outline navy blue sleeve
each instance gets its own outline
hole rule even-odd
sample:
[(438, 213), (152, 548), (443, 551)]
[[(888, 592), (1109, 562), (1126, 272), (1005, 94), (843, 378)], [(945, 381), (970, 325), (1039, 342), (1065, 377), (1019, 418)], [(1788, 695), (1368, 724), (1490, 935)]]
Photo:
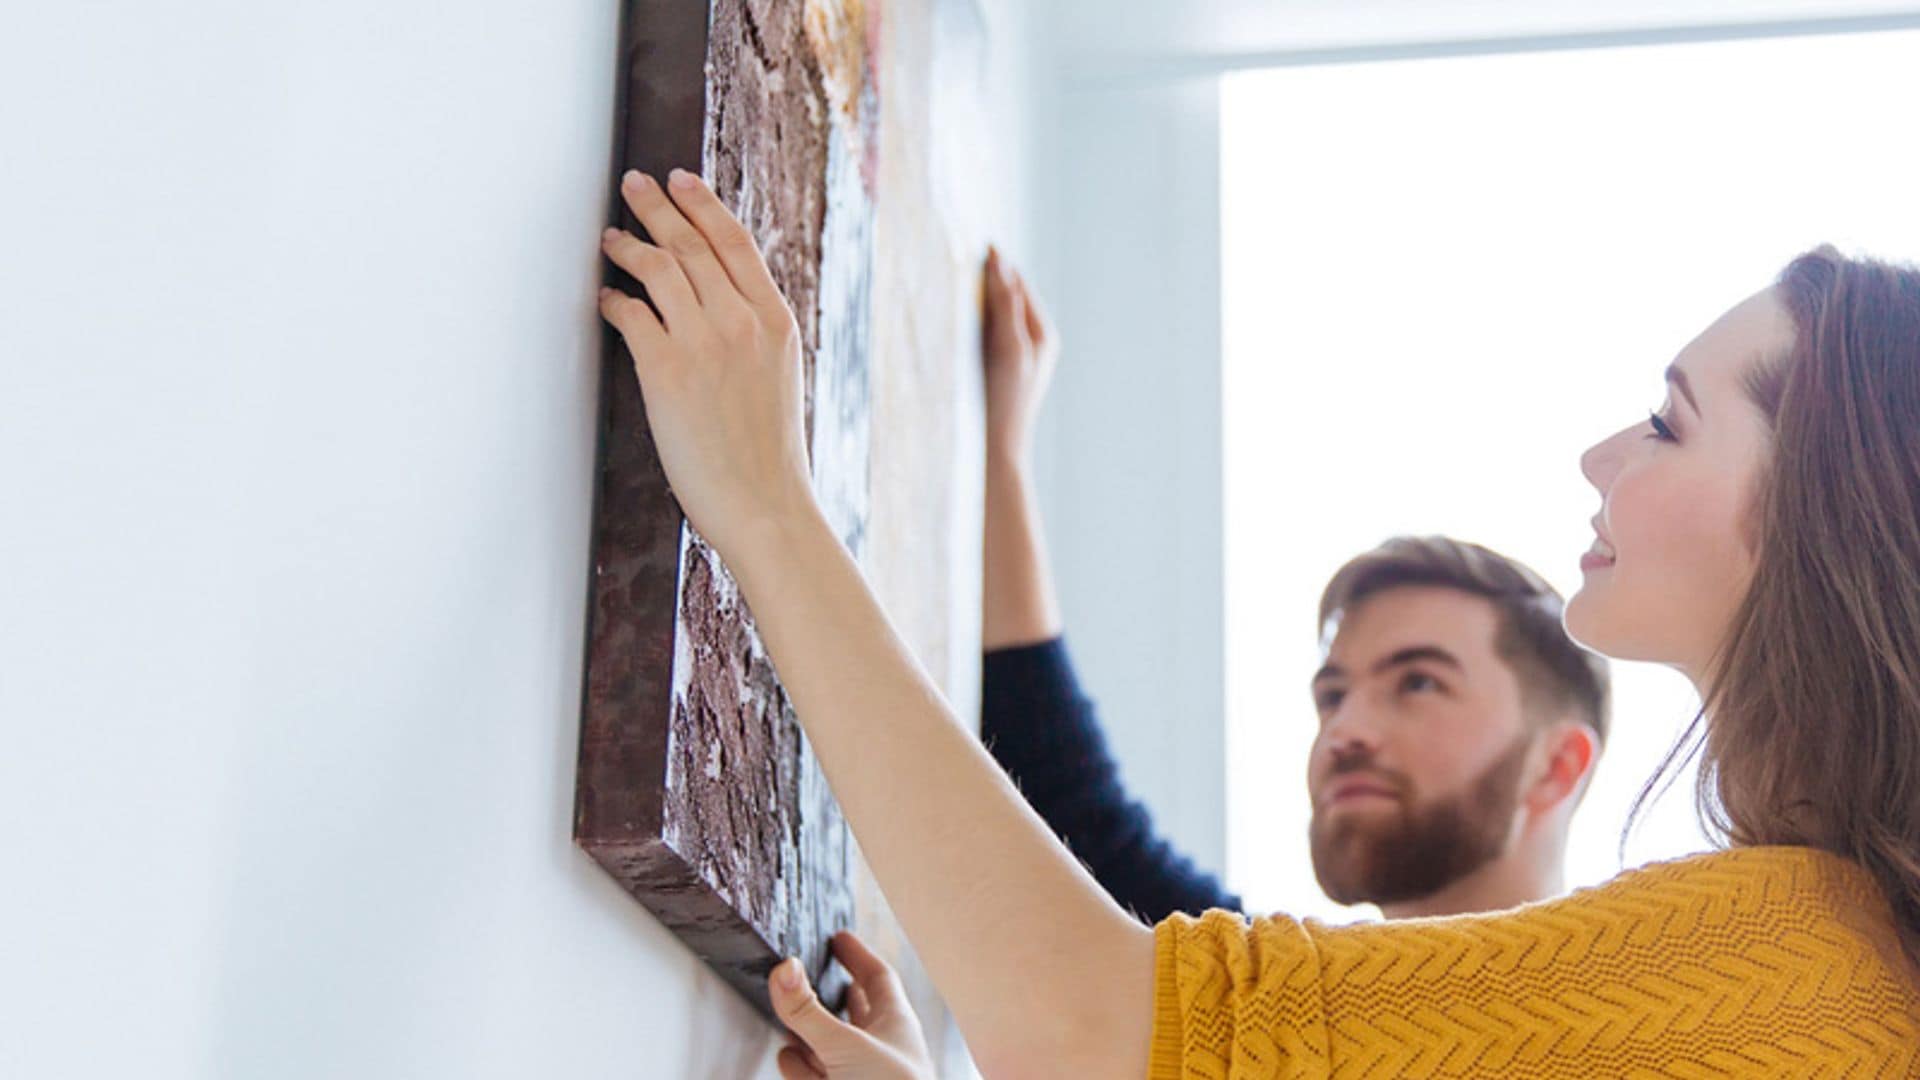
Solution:
[(1093, 704), (1081, 691), (1062, 637), (1038, 644), (990, 651), (984, 655), (981, 736), (988, 749), (1021, 789), (1030, 803), (1118, 902), (1151, 926), (1177, 910), (1196, 915), (1212, 907), (1241, 911), (1241, 900), (1157, 835), (1147, 809), (1127, 794), (1101, 731)]

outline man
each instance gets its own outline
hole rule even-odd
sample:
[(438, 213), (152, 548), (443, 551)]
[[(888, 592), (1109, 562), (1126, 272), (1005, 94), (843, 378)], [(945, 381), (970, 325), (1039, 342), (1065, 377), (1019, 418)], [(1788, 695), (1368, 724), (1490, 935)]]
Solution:
[[(1535, 573), (1479, 545), (1430, 536), (1392, 540), (1341, 567), (1324, 592), (1318, 613), (1326, 661), (1311, 682), (1320, 722), (1308, 768), (1314, 870), (1325, 893), (1341, 903), (1373, 902), (1390, 918), (1494, 910), (1560, 893), (1567, 827), (1601, 747), (1608, 719), (1608, 677), (1604, 659), (1573, 644), (1560, 626), (1561, 597)], [(1036, 808), (1118, 900), (1150, 924), (1174, 912), (1243, 905), (1158, 836), (1145, 809), (1127, 796), (1065, 649), (1027, 466), (1032, 425), (1058, 350), (1050, 328), (1019, 275), (990, 251), (983, 347), (987, 383), (988, 455), (983, 628), (984, 666), (982, 738)]]

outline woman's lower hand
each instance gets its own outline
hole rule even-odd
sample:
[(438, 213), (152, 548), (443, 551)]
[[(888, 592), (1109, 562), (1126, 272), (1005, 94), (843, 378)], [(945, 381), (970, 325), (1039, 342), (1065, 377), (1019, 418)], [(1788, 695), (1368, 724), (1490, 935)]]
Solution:
[(851, 932), (841, 932), (832, 939), (833, 953), (854, 979), (846, 997), (850, 1023), (830, 1013), (813, 992), (798, 961), (786, 960), (769, 976), (769, 988), (776, 1012), (794, 1036), (776, 1060), (784, 1080), (933, 1080), (935, 1074), (920, 1026), (894, 970)]
[(654, 306), (610, 288), (600, 291), (600, 312), (621, 334), (632, 356), (654, 441), (673, 492), (696, 529), (726, 557), (755, 534), (815, 511), (803, 432), (801, 343), (798, 326), (752, 237), (701, 178), (677, 169), (666, 187), (636, 171), (622, 179), (621, 193), (653, 242), (619, 229), (607, 229), (602, 244), (606, 255), (643, 285)]

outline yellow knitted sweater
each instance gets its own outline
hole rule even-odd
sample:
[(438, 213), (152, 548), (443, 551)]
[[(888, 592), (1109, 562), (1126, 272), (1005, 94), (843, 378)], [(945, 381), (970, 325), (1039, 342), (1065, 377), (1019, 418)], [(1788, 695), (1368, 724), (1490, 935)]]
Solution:
[(1903, 973), (1889, 908), (1870, 877), (1853, 862), (1803, 847), (1745, 847), (1649, 866), (1571, 895), (1496, 913), (1336, 927), (1278, 917), (1247, 921), (1224, 911), (1172, 916), (1156, 928), (1155, 1014), (1150, 1072), (1152, 1080), (1216, 1078), (1466, 1076), (1529, 1077), (1920, 1077), (1920, 994)]

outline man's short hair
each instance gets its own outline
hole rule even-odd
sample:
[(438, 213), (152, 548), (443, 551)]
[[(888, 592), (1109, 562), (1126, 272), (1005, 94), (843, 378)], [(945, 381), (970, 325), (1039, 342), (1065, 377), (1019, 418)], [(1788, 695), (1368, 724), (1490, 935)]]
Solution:
[(1486, 598), (1497, 608), (1499, 622), (1495, 646), (1519, 679), (1524, 707), (1539, 717), (1554, 717), (1574, 708), (1605, 743), (1610, 709), (1610, 679), (1607, 659), (1582, 647), (1566, 635), (1561, 620), (1564, 599), (1541, 576), (1522, 564), (1482, 546), (1441, 536), (1395, 537), (1344, 564), (1331, 578), (1321, 597), (1317, 630), (1324, 636), (1331, 620), (1376, 593), (1402, 586), (1442, 586)]

